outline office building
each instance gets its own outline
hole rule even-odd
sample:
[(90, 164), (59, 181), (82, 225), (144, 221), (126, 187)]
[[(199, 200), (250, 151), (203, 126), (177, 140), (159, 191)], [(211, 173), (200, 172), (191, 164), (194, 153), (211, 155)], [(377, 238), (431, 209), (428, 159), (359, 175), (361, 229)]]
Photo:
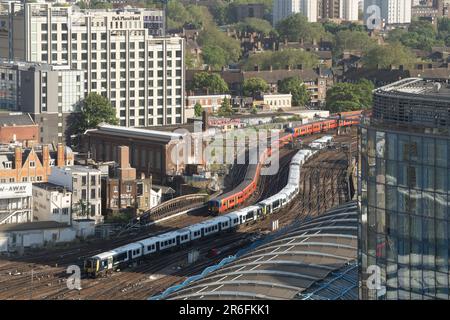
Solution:
[(363, 118), (359, 134), (360, 152), (360, 169), (359, 202), (360, 208), (359, 251), (360, 299), (449, 299), (449, 254), (450, 218), (449, 196), (450, 168), (448, 159), (450, 154), (450, 117), (447, 109), (450, 104), (450, 88), (448, 83), (436, 83), (416, 78), (408, 78), (378, 89), (374, 92), (373, 113), (370, 118)]
[(322, 19), (326, 19), (348, 21), (358, 21), (358, 7), (359, 5), (358, 0), (318, 0), (319, 12), (319, 17)]
[(74, 6), (54, 6), (49, 3), (28, 3), (24, 4), (10, 3), (0, 7), (0, 57), (12, 60), (23, 60), (40, 63), (68, 65), (72, 70), (84, 70), (84, 93), (93, 92), (106, 96), (115, 108), (121, 126), (147, 126), (182, 123), (184, 110), (184, 40), (179, 37), (159, 37), (163, 30), (154, 30), (150, 21), (162, 19), (162, 12), (158, 10), (130, 9), (112, 10), (79, 10)]
[[(80, 111), (82, 101), (85, 96), (85, 87), (84, 77), (85, 73), (81, 70), (71, 70), (68, 65), (51, 65), (43, 63), (11, 62), (4, 60), (0, 62), (0, 74), (1, 78), (13, 79), (14, 81), (7, 80), (9, 88), (8, 93), (2, 97), (0, 95), (0, 105), (3, 105), (10, 110), (18, 110), (29, 113), (33, 119), (35, 123), (39, 125), (39, 142), (49, 144), (65, 143), (71, 120), (70, 115), (76, 112)], [(0, 87), (3, 82), (0, 79)]]

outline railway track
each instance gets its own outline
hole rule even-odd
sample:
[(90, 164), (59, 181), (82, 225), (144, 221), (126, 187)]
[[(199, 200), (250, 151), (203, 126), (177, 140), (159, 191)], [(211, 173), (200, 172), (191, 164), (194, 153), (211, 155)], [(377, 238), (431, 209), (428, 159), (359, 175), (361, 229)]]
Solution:
[[(191, 275), (199, 273), (207, 266), (236, 251), (246, 243), (250, 243), (250, 238), (270, 230), (272, 220), (278, 219), (281, 227), (302, 218), (319, 214), (333, 206), (346, 201), (341, 181), (346, 174), (345, 156), (342, 152), (329, 150), (306, 163), (301, 174), (304, 182), (299, 195), (291, 206), (266, 219), (241, 228), (237, 232), (223, 234), (206, 242), (196, 244), (195, 249), (200, 251), (200, 260), (190, 266), (185, 264), (186, 257), (192, 247), (168, 254), (159, 256), (129, 269), (98, 279), (82, 279), (82, 291), (68, 290), (65, 283), (66, 276), (65, 271), (67, 265), (81, 262), (87, 257), (116, 246), (143, 238), (148, 237), (152, 232), (156, 234), (198, 222), (209, 217), (202, 214), (181, 216), (170, 221), (170, 225), (164, 224), (143, 230), (134, 235), (132, 240), (130, 236), (100, 243), (83, 244), (67, 249), (54, 250), (7, 261), (0, 259), (0, 299), (144, 299), (159, 292)], [(260, 186), (254, 197), (255, 201), (275, 193), (282, 189), (287, 180), (289, 157), (290, 153), (295, 154), (295, 151), (286, 150), (280, 162), (280, 173), (275, 177), (271, 176), (261, 179)], [(234, 243), (233, 248), (213, 258), (206, 258), (206, 253), (211, 249), (224, 247)], [(342, 137), (342, 141), (347, 141), (350, 137)], [(14, 276), (14, 272), (21, 275)]]

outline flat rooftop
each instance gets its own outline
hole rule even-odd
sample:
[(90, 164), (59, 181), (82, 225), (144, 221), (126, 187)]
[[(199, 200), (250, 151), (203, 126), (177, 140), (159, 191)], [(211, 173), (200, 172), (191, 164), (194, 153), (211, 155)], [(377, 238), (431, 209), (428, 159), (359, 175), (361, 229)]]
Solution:
[(450, 100), (450, 84), (442, 83), (431, 81), (424, 80), (420, 78), (408, 78), (377, 89), (376, 88), (376, 92), (386, 92), (395, 94), (395, 93), (399, 94), (418, 95), (433, 97), (433, 98), (438, 97), (446, 98)]

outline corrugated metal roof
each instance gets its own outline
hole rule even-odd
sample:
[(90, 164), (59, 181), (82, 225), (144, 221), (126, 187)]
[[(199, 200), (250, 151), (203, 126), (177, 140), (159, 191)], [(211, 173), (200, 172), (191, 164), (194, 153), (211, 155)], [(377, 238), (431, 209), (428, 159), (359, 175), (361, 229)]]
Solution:
[[(317, 284), (321, 284), (322, 293), (325, 299), (338, 298), (349, 298), (353, 297), (350, 293), (353, 288), (354, 283), (343, 276), (332, 282), (339, 287), (338, 294), (331, 294), (336, 292), (336, 288), (328, 286), (329, 294), (323, 288), (323, 280), (333, 276), (339, 270), (352, 264), (357, 256), (357, 206), (355, 201), (332, 210), (323, 215), (302, 223), (298, 226), (235, 260), (203, 278), (192, 282), (187, 286), (166, 297), (170, 299), (300, 299), (302, 293), (306, 293)], [(306, 297), (314, 296), (313, 292)]]

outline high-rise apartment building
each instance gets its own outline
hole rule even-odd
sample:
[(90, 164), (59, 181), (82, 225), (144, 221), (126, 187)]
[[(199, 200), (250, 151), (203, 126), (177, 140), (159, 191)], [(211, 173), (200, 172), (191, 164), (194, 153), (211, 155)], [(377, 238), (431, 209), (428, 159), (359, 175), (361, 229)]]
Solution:
[(443, 84), (424, 81), (420, 79), (414, 78), (403, 80), (378, 89), (374, 93), (373, 114), (371, 118), (364, 118), (361, 124), (359, 136), (360, 152), (360, 173), (359, 198), (360, 210), (359, 247), (360, 299), (449, 299), (449, 289), (450, 187), (450, 161), (450, 118), (448, 110), (450, 103), (450, 87), (448, 83)]
[(322, 19), (334, 19), (346, 21), (357, 21), (359, 12), (359, 0), (318, 0), (319, 12), (319, 17)]
[(121, 126), (147, 126), (182, 123), (184, 108), (184, 43), (181, 37), (158, 37), (162, 32), (163, 14), (160, 10), (127, 9), (117, 10), (78, 10), (74, 7), (53, 6), (49, 3), (9, 3), (0, 8), (0, 57), (17, 60), (55, 64), (69, 65), (73, 69), (84, 71), (84, 92), (95, 92), (108, 98), (116, 109)]
[(67, 134), (68, 122), (70, 122), (70, 115), (74, 112), (79, 111), (81, 102), (85, 96), (84, 83), (84, 71), (71, 69), (66, 65), (52, 65), (37, 63), (14, 62), (0, 61), (0, 86), (5, 86), (7, 95), (0, 95), (0, 106), (4, 106), (6, 110), (14, 111), (18, 110), (29, 113), (35, 122), (39, 125), (40, 131), (39, 135), (41, 143), (51, 144), (64, 143)]
[(373, 13), (372, 11), (368, 10), (370, 6), (377, 6), (380, 10), (380, 18), (383, 25), (403, 24), (407, 24), (411, 23), (412, 9), (412, 0), (364, 0), (364, 9), (365, 21), (372, 15), (367, 12)]
[(294, 14), (299, 13), (303, 14), (307, 18), (309, 22), (317, 22), (318, 14), (318, 4), (317, 0), (273, 0), (273, 24), (274, 26), (280, 21)]

